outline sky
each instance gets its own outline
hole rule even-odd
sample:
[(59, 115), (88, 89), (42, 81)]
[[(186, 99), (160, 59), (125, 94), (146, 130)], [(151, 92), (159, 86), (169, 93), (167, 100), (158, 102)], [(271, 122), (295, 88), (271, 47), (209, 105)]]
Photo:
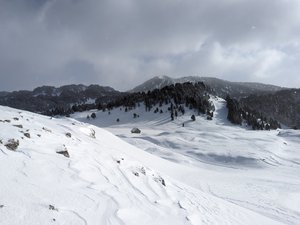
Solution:
[(150, 0), (0, 0), (0, 91), (7, 91), (25, 89), (30, 90), (38, 86), (45, 85), (61, 86), (67, 84), (92, 84), (107, 85), (119, 90), (125, 91), (155, 76), (166, 75), (171, 77), (194, 76), (210, 76), (232, 81), (262, 82), (282, 86), (300, 88), (300, 1), (294, 0)]

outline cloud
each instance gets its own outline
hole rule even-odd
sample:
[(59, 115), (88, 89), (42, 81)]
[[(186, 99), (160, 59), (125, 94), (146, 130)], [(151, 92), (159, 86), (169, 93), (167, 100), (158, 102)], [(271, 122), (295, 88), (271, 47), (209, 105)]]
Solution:
[(298, 75), (300, 68), (299, 57), (300, 47), (299, 43), (300, 33), (300, 2), (290, 0), (268, 0), (264, 1), (230, 0), (223, 1), (211, 0), (167, 0), (163, 1), (129, 0), (118, 1), (114, 0), (31, 0), (27, 1), (11, 0), (1, 0), (0, 5), (0, 75), (1, 81), (0, 90), (31, 89), (39, 85), (60, 85), (70, 83), (98, 83), (102, 85), (109, 85), (122, 90), (128, 89), (153, 76), (163, 74), (176, 77), (192, 75), (211, 76), (237, 81), (254, 81), (294, 87), (300, 86)]

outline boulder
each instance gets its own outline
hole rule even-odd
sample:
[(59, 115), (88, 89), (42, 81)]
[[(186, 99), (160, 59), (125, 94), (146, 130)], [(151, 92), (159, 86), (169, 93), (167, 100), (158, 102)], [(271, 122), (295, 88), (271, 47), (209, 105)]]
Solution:
[(55, 153), (61, 154), (66, 157), (69, 158), (70, 156), (67, 150), (61, 150), (63, 151), (58, 151)]
[(14, 151), (18, 148), (19, 144), (19, 140), (11, 139), (9, 139), (7, 143), (5, 145), (7, 149)]
[(141, 133), (141, 130), (137, 128), (133, 128), (131, 131), (131, 133), (139, 133), (137, 134)]

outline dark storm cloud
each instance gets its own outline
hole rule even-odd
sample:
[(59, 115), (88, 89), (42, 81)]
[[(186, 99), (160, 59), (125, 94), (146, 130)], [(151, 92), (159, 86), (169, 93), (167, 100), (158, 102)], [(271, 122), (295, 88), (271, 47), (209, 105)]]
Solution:
[(28, 0), (0, 0), (0, 73), (1, 79), (0, 90), (6, 90), (30, 88), (43, 84), (58, 85), (70, 83), (97, 83), (125, 90), (155, 75), (165, 74), (173, 77), (193, 75), (211, 76), (240, 81), (255, 81), (287, 86), (300, 86), (298, 74), (300, 67), (299, 49), (300, 27), (300, 10), (298, 1), (286, 0), (228, 0), (224, 1), (210, 0), (154, 0), (150, 1), (142, 0)]

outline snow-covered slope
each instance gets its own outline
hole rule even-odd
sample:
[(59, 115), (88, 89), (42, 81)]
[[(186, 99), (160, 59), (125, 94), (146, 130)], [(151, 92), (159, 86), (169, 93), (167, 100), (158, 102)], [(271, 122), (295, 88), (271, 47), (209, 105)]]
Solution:
[[(185, 115), (181, 116), (171, 122), (169, 113), (157, 114), (150, 112), (145, 112), (144, 106), (138, 107), (132, 111), (124, 112), (124, 108), (118, 108), (108, 112), (96, 112), (96, 119), (86, 119), (87, 114), (92, 112), (77, 113), (73, 116), (77, 119), (107, 129), (129, 143), (157, 157), (152, 159), (149, 165), (168, 177), (190, 187), (197, 192), (196, 197), (202, 196), (209, 200), (204, 203), (202, 198), (198, 203), (198, 209), (204, 207), (208, 211), (198, 214), (199, 220), (193, 224), (248, 224), (263, 224), (261, 218), (270, 219), (272, 224), (280, 223), (285, 224), (300, 224), (300, 151), (300, 132), (292, 130), (264, 131), (252, 131), (244, 127), (234, 126), (229, 123), (226, 118), (227, 113), (224, 99), (214, 98), (213, 101), (216, 108), (215, 116), (211, 122), (202, 116), (197, 116), (195, 122), (190, 121), (190, 117), (194, 112), (187, 110)], [(232, 213), (226, 211), (223, 220), (215, 221), (216, 215), (210, 216), (211, 206), (207, 206), (208, 202), (216, 204), (230, 204), (229, 210), (233, 203), (236, 207), (236, 218), (224, 218)], [(240, 219), (240, 209), (257, 214), (252, 218)], [(130, 130), (135, 126), (142, 130), (141, 134), (131, 134)], [(133, 113), (139, 114), (139, 118), (133, 119)], [(167, 106), (162, 106), (163, 111), (167, 113)], [(224, 213), (221, 209), (220, 213)]]
[[(129, 144), (103, 129), (71, 119), (58, 119), (46, 117), (5, 107), (0, 107), (0, 122), (1, 138), (0, 151), (0, 211), (1, 225), (70, 224), (139, 224), (253, 224), (253, 220), (260, 224), (278, 224), (274, 219), (237, 205), (186, 183), (185, 174), (203, 173), (195, 168), (172, 162), (148, 153)], [(8, 149), (9, 143), (13, 143), (11, 139), (20, 143), (14, 151)], [(68, 151), (69, 158), (56, 152)], [(203, 178), (208, 175), (203, 174)]]

